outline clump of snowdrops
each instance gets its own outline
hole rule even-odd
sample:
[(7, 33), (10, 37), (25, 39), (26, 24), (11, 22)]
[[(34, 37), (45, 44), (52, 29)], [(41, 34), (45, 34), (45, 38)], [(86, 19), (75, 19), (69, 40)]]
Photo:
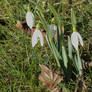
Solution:
[[(80, 53), (79, 46), (80, 44), (83, 48), (83, 42), (82, 38), (80, 34), (76, 28), (76, 17), (73, 9), (71, 7), (71, 20), (72, 30), (72, 34), (68, 35), (67, 44), (65, 41), (64, 34), (61, 28), (62, 23), (61, 22), (61, 18), (59, 18), (63, 16), (58, 15), (56, 11), (53, 6), (52, 7), (49, 3), (48, 6), (50, 10), (54, 16), (54, 18), (52, 18), (51, 23), (50, 25), (45, 18), (45, 16), (42, 12), (42, 10), (39, 5), (37, 5), (38, 9), (37, 10), (37, 14), (40, 19), (40, 22), (39, 24), (39, 22), (35, 24), (35, 20), (36, 22), (33, 12), (28, 10), (27, 14), (26, 15), (26, 20), (27, 24), (31, 30), (34, 25), (34, 24), (36, 25), (36, 27), (36, 28), (32, 36), (32, 47), (35, 48), (35, 47), (39, 41), (40, 43), (41, 44), (39, 45), (44, 46), (44, 39), (42, 34), (40, 30), (40, 24), (41, 23), (43, 26), (43, 27), (46, 32), (46, 39), (48, 44), (50, 48), (53, 53), (57, 63), (58, 68), (63, 71), (66, 80), (70, 79), (71, 75), (71, 71), (73, 74), (73, 71), (74, 73), (73, 68), (75, 68), (77, 72), (76, 74), (79, 76), (82, 76), (83, 73), (82, 64)], [(53, 41), (53, 39), (56, 34), (57, 36), (55, 37), (57, 37), (55, 41)]]

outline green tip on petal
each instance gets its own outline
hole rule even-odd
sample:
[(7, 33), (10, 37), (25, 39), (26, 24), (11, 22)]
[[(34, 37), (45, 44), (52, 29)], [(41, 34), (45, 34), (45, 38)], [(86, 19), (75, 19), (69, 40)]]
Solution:
[(55, 24), (55, 20), (56, 19), (52, 18), (51, 23), (54, 24)]
[(40, 28), (40, 24), (39, 23), (36, 25), (36, 29), (39, 30)]

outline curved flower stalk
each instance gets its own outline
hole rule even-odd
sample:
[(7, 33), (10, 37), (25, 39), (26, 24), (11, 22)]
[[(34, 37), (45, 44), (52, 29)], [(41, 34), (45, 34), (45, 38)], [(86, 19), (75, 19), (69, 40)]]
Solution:
[(80, 42), (81, 46), (83, 46), (83, 41), (81, 35), (77, 32), (73, 32), (71, 36), (71, 40), (72, 44), (76, 50), (77, 52), (78, 50), (78, 46)]
[(32, 37), (32, 47), (34, 47), (38, 42), (39, 39), (40, 41), (41, 46), (43, 46), (44, 42), (44, 39), (42, 34), (40, 30), (39, 29), (40, 27), (38, 23)]
[(27, 24), (31, 30), (34, 25), (35, 24), (34, 21), (35, 20), (34, 17), (33, 13), (28, 11), (26, 15), (26, 20)]

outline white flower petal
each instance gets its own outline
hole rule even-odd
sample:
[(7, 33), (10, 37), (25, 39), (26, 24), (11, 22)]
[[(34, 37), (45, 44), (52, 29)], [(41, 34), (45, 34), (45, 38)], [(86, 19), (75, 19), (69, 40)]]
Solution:
[(41, 30), (35, 30), (32, 37), (32, 47), (34, 47), (38, 42), (39, 37), (40, 39), (40, 43), (42, 47), (44, 43), (44, 41), (43, 36), (41, 32), (39, 31)]
[(76, 32), (73, 32), (71, 36), (71, 40), (72, 44), (77, 51), (78, 49), (78, 37)]
[(33, 27), (34, 23), (34, 16), (32, 12), (27, 12), (26, 16), (26, 20), (27, 24), (30, 28), (31, 29)]
[(38, 42), (38, 38), (37, 40), (38, 36), (38, 32), (36, 31), (34, 31), (32, 38), (32, 47), (34, 47)]
[(83, 47), (83, 41), (81, 35), (77, 32), (73, 32), (71, 36), (72, 45), (73, 45), (76, 50), (78, 50), (78, 46), (79, 42)]
[(77, 32), (78, 39), (81, 45), (82, 47), (83, 45), (83, 41), (81, 35)]
[(38, 35), (40, 39), (40, 43), (42, 47), (44, 43), (44, 41), (43, 36), (41, 32), (42, 31), (36, 30), (38, 31)]

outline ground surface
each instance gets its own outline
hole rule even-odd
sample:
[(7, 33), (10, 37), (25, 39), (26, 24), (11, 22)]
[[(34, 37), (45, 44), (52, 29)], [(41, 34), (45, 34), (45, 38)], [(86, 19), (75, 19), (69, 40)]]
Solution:
[[(46, 92), (44, 91), (48, 92), (47, 89), (44, 88), (42, 84), (39, 80), (38, 77), (41, 71), (39, 64), (43, 64), (53, 68), (55, 70), (57, 70), (57, 64), (55, 60), (54, 56), (52, 52), (49, 48), (46, 41), (45, 42), (44, 46), (42, 48), (39, 43), (35, 48), (32, 48), (31, 39), (32, 34), (26, 34), (23, 30), (16, 27), (16, 24), (18, 20), (22, 22), (25, 22), (25, 18), (27, 10), (28, 5), (29, 5), (34, 14), (36, 19), (39, 20), (36, 13), (36, 6), (34, 6), (30, 1), (32, 0), (1, 0), (0, 3), (0, 92)], [(43, 0), (39, 2), (39, 0), (34, 0), (34, 2), (38, 2), (43, 5), (41, 5), (44, 11), (43, 12), (45, 16), (46, 14), (46, 18), (50, 23), (49, 19), (53, 16), (52, 15), (48, 10), (47, 3), (45, 2), (51, 2), (57, 11), (61, 16), (65, 31), (65, 35), (71, 35), (72, 31), (70, 20), (70, 7), (72, 7), (74, 8), (76, 12), (77, 22), (77, 29), (78, 31), (82, 36), (85, 44), (82, 50), (82, 54), (81, 56), (83, 61), (87, 63), (88, 64), (84, 64), (85, 67), (83, 71), (83, 79), (85, 84), (87, 88), (87, 90), (83, 92), (92, 92), (92, 65), (89, 63), (92, 62), (92, 1), (90, 0), (68, 0), (73, 2), (67, 2), (67, 0)], [(70, 81), (66, 83), (64, 80), (60, 85), (61, 88), (65, 88), (68, 90), (71, 92), (74, 92), (74, 90), (76, 86), (77, 79), (75, 78), (74, 80), (70, 79)], [(68, 91), (65, 92), (70, 92)]]

